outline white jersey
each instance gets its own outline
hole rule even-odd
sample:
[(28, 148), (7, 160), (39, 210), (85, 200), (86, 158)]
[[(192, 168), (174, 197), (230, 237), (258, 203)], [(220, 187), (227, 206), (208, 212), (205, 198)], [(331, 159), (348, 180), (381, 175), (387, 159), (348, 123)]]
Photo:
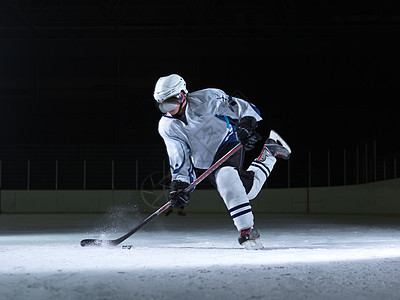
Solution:
[(193, 167), (201, 169), (208, 169), (211, 165), (218, 149), (227, 142), (237, 141), (235, 121), (245, 116), (252, 116), (258, 121), (262, 120), (258, 109), (252, 104), (244, 100), (226, 95), (222, 90), (209, 88), (187, 94), (187, 103), (184, 116), (181, 118), (174, 117), (167, 113), (160, 120), (158, 130), (165, 142), (169, 158), (172, 180), (177, 180), (189, 183), (193, 182), (195, 176)]

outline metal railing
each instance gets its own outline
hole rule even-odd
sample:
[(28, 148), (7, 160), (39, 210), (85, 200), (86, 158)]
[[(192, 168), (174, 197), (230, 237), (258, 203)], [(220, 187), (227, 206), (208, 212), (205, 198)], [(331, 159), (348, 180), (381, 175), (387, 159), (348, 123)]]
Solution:
[[(15, 157), (0, 160), (0, 188), (7, 189), (83, 189), (132, 189), (153, 188), (158, 189), (165, 186), (170, 177), (168, 173), (169, 165), (164, 149), (159, 149), (156, 161), (154, 153), (140, 157), (109, 158), (114, 154), (97, 154), (94, 159), (79, 159), (73, 158), (53, 159), (44, 152), (40, 158), (26, 159), (26, 160)], [(386, 179), (397, 178), (397, 154), (385, 155), (378, 155), (376, 141), (362, 145), (332, 149), (294, 150), (290, 161), (281, 160), (275, 165), (274, 170), (264, 186), (270, 188), (287, 188), (298, 187), (331, 186), (367, 183)], [(212, 188), (211, 184), (205, 181), (198, 188)], [(158, 179), (150, 178), (151, 174)]]

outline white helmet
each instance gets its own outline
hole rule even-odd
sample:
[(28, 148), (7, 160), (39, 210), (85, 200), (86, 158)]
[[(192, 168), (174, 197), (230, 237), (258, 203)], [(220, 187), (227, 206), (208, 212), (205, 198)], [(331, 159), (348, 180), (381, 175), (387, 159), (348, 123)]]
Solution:
[(178, 95), (182, 90), (186, 93), (188, 93), (188, 90), (186, 88), (186, 83), (182, 77), (176, 74), (171, 74), (171, 75), (164, 77), (159, 78), (159, 79), (156, 84), (154, 92), (154, 97), (157, 102), (161, 103), (167, 99), (167, 98)]

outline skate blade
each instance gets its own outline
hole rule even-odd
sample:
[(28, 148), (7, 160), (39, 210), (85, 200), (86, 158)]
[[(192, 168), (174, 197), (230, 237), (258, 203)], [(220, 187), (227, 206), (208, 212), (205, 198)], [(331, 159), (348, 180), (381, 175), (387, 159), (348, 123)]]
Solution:
[(260, 239), (258, 238), (259, 239), (245, 241), (245, 242), (241, 244), (245, 249), (250, 250), (259, 250), (264, 248), (264, 247)]
[(273, 130), (271, 130), (270, 133), (269, 139), (270, 138), (278, 142), (279, 141), (282, 145), (282, 146), (288, 150), (289, 154), (291, 153), (291, 148), (289, 146), (277, 132)]

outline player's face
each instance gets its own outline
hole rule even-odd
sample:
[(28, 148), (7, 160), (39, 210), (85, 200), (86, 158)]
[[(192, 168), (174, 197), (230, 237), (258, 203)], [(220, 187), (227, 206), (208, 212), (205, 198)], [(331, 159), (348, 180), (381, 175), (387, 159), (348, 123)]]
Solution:
[(186, 99), (182, 92), (176, 96), (171, 97), (162, 102), (159, 106), (160, 110), (164, 113), (168, 113), (172, 115), (176, 115), (180, 112), (180, 110), (185, 106), (180, 104), (186, 104), (184, 103)]

